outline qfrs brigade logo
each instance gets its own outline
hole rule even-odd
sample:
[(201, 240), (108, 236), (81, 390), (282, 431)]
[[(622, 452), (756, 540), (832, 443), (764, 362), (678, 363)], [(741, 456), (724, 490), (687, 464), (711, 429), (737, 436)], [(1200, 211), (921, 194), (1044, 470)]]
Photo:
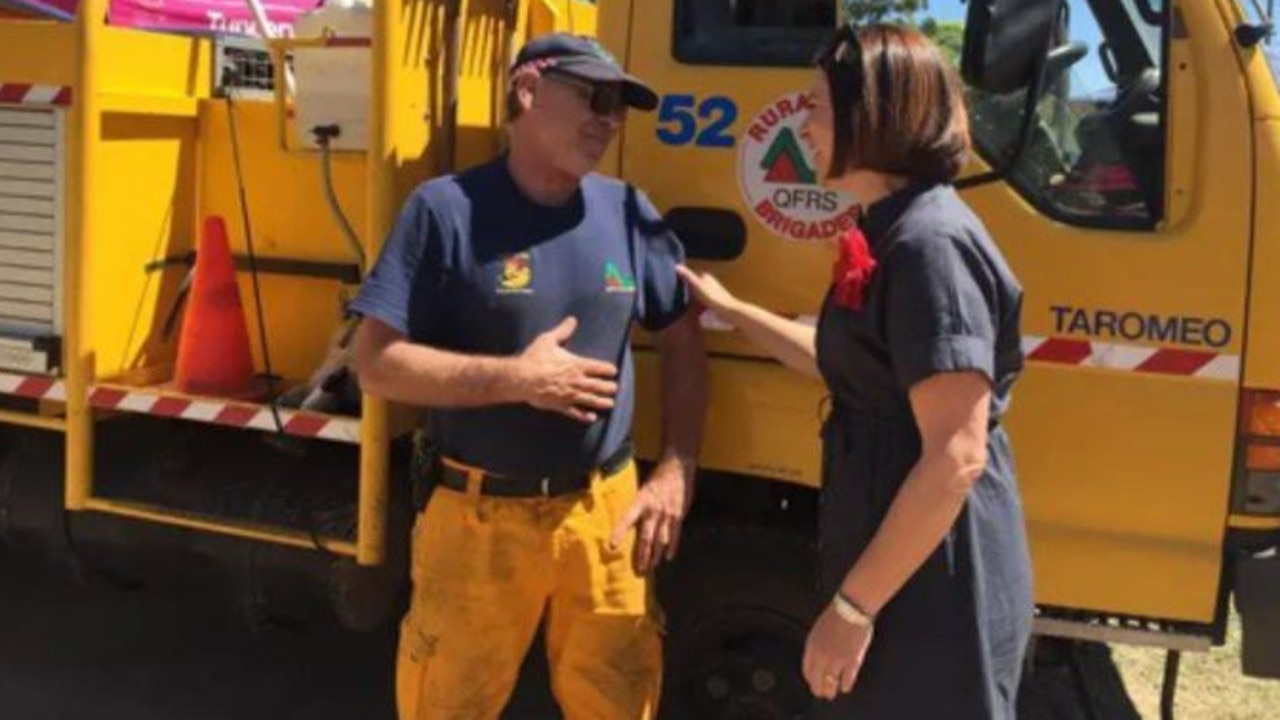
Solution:
[(793, 240), (825, 240), (834, 238), (855, 225), (858, 213), (853, 198), (845, 193), (824, 189), (818, 184), (820, 169), (815, 168), (811, 153), (800, 137), (800, 128), (812, 105), (806, 93), (794, 93), (784, 96), (767, 107), (753, 119), (742, 139), (739, 160), (739, 179), (745, 201), (759, 221), (779, 236)]

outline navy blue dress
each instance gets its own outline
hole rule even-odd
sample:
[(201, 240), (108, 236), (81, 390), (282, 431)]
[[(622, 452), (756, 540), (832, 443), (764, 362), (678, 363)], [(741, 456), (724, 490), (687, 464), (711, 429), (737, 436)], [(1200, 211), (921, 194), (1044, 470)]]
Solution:
[(1022, 290), (983, 225), (948, 184), (914, 184), (868, 207), (861, 225), (878, 263), (858, 311), (837, 304), (829, 292), (819, 320), (816, 345), (819, 366), (831, 396), (831, 410), (823, 428), (823, 484), (820, 529), (823, 598), (831, 596), (880, 526), (901, 485), (920, 457), (921, 442), (909, 402), (908, 389), (938, 372), (977, 371), (989, 378), (993, 386), (987, 468), (970, 494), (960, 516), (942, 544), (879, 614), (872, 643), (854, 691), (833, 702), (816, 701), (812, 717), (822, 720), (905, 720), (1014, 718), (1021, 665), (1030, 632), (1033, 603), (1029, 557), (1009, 441), (1000, 421), (1009, 403), (1010, 390), (1023, 365), (1019, 329)]

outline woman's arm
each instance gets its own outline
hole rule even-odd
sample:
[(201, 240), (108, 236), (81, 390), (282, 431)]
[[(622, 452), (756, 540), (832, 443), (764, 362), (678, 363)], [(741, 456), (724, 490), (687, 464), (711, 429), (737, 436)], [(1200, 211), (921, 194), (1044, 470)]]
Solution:
[(987, 420), (991, 389), (984, 374), (966, 371), (939, 373), (911, 387), (910, 400), (922, 438), (922, 454), (893, 501), (886, 518), (869, 545), (844, 580), (838, 593), (815, 623), (807, 641), (802, 671), (815, 697), (832, 699), (854, 687), (874, 631), (874, 617), (934, 552), (955, 523), (969, 491), (986, 467)]
[(955, 522), (970, 490), (986, 468), (989, 405), (992, 393), (988, 379), (978, 372), (949, 372), (935, 375), (911, 387), (910, 400), (922, 441), (922, 454), (897, 494), (880, 529), (841, 585), (841, 592), (868, 613), (876, 614), (900, 589), (938, 547)]
[(700, 302), (744, 335), (749, 341), (792, 369), (813, 377), (819, 377), (815, 346), (816, 329), (810, 325), (790, 320), (752, 304), (739, 300), (723, 287), (714, 277), (707, 273), (697, 273), (681, 265), (678, 271)]

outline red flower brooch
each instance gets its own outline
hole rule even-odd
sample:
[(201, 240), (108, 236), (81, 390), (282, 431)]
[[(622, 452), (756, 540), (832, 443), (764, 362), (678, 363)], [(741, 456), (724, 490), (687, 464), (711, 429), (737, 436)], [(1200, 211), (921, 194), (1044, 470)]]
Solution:
[(862, 309), (865, 289), (869, 283), (877, 262), (872, 255), (867, 241), (862, 231), (855, 227), (842, 235), (838, 240), (839, 256), (833, 267), (834, 298), (836, 303), (843, 307), (855, 310)]

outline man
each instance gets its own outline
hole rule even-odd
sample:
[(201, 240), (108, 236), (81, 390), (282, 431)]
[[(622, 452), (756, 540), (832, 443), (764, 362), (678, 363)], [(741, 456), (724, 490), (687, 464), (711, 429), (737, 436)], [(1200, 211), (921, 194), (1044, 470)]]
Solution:
[[(357, 368), (365, 390), (397, 402), (432, 408), (431, 435), (443, 458), (436, 488), (414, 531), (413, 599), (402, 626), (397, 669), (397, 698), (401, 720), (496, 719), (512, 692), (524, 656), (546, 612), (551, 687), (568, 720), (629, 720), (654, 716), (660, 684), (659, 618), (647, 576), (660, 559), (673, 557), (689, 504), (706, 400), (702, 335), (675, 270), (683, 251), (643, 193), (592, 173), (632, 108), (652, 111), (658, 98), (590, 39), (554, 34), (529, 42), (515, 61), (509, 93), (509, 152), (497, 160), (461, 174), (427, 182), (411, 196), (353, 308), (366, 318), (356, 339)], [(628, 438), (635, 396), (629, 336), (633, 320), (654, 333), (662, 364), (664, 449), (650, 477), (639, 489)]]

